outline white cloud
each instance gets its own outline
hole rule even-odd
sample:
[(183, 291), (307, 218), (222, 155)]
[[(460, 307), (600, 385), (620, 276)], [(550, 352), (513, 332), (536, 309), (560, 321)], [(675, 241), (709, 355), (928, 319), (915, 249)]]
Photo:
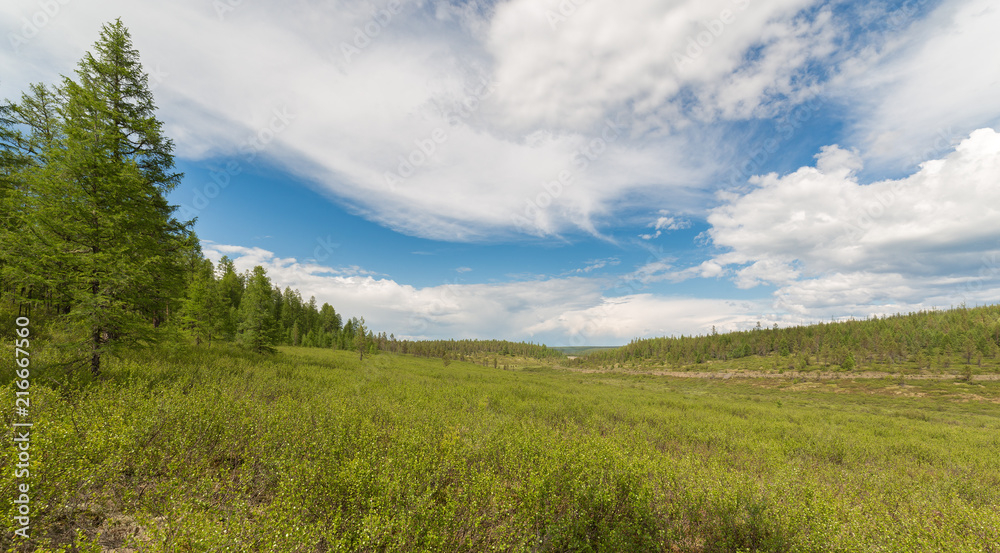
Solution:
[(783, 177), (774, 174), (753, 178), (756, 188), (742, 195), (728, 193), (707, 219), (712, 226), (708, 232), (714, 245), (725, 250), (713, 260), (730, 271), (740, 288), (766, 284), (777, 285), (776, 307), (792, 313), (867, 310), (874, 305), (946, 305), (990, 299), (983, 291), (1000, 288), (1000, 266), (996, 261), (1000, 246), (1000, 142), (1000, 133), (988, 128), (975, 131), (944, 158), (925, 162), (917, 172), (903, 179), (860, 184), (854, 175), (861, 168), (856, 155), (836, 147), (823, 148), (815, 167), (805, 167)]
[(657, 238), (662, 235), (664, 230), (669, 231), (690, 228), (691, 224), (690, 220), (679, 219), (666, 215), (666, 211), (661, 210), (662, 216), (648, 226), (655, 228), (655, 233), (638, 235), (642, 240), (649, 240)]
[[(797, 17), (812, 0), (705, 0), (664, 3), (656, 0), (591, 0), (580, 4), (550, 0), (515, 0), (498, 6), (486, 45), (496, 61), (495, 79), (502, 83), (496, 100), (506, 126), (519, 130), (543, 128), (585, 133), (609, 114), (627, 110), (638, 118), (650, 118), (670, 127), (684, 125), (687, 116), (677, 97), (687, 87), (692, 87), (702, 104), (699, 109), (703, 117), (745, 117), (779, 96), (801, 96), (800, 83), (791, 80), (813, 54), (822, 56), (829, 51), (832, 32), (824, 15), (810, 21)], [(756, 60), (747, 64), (743, 58), (750, 47), (761, 47)]]
[[(575, 277), (559, 279), (520, 281), (503, 284), (449, 284), (420, 288), (398, 283), (390, 279), (357, 274), (345, 275), (343, 270), (312, 263), (302, 263), (292, 258), (280, 258), (264, 249), (206, 243), (202, 247), (208, 258), (217, 261), (224, 255), (231, 256), (238, 271), (250, 270), (255, 265), (263, 266), (274, 284), (300, 290), (304, 296), (315, 295), (319, 303), (328, 302), (346, 316), (364, 316), (373, 329), (394, 333), (399, 337), (440, 338), (489, 337), (538, 340), (543, 336), (524, 330), (565, 310), (582, 309), (599, 302), (601, 295), (599, 281)], [(559, 341), (567, 338), (557, 333), (548, 333), (544, 338)]]
[[(100, 24), (120, 15), (130, 28), (144, 63), (163, 75), (155, 91), (167, 134), (175, 139), (180, 157), (194, 159), (226, 155), (248, 164), (247, 151), (281, 164), (376, 222), (413, 235), (448, 240), (485, 240), (521, 231), (545, 236), (579, 229), (600, 236), (600, 225), (616, 216), (621, 198), (632, 196), (682, 211), (701, 210), (721, 130), (689, 127), (691, 122), (746, 117), (814, 93), (811, 84), (798, 78), (812, 51), (823, 56), (832, 29), (821, 17), (805, 20), (799, 13), (814, 0), (689, 0), (668, 5), (654, 0), (591, 0), (553, 30), (544, 11), (559, 8), (556, 1), (515, 0), (498, 4), (403, 1), (398, 14), (374, 16), (369, 3), (358, 1), (274, 6), (246, 2), (220, 14), (210, 2), (179, 0), (166, 6), (107, 0), (69, 5), (16, 55), (4, 52), (4, 92), (11, 96), (32, 81), (54, 81), (58, 73), (68, 73), (97, 37)], [(6, 3), (0, 9), (1, 18), (14, 23), (35, 9), (31, 4)], [(401, 160), (415, 165), (410, 176), (390, 186), (385, 175), (400, 172)], [(693, 90), (698, 108), (681, 98), (685, 89)], [(761, 48), (752, 63), (743, 59), (750, 48)], [(689, 59), (679, 68), (673, 54)], [(494, 86), (481, 90), (483, 77)], [(569, 181), (556, 182), (564, 171)]]
[(603, 268), (616, 266), (621, 263), (620, 259), (616, 257), (611, 257), (611, 258), (592, 260), (586, 262), (586, 267), (575, 269), (573, 273), (588, 273)]
[(771, 313), (765, 302), (724, 300), (700, 298), (662, 297), (649, 294), (635, 294), (627, 296), (603, 299), (599, 304), (582, 309), (568, 310), (533, 326), (528, 329), (536, 333), (558, 332), (570, 337), (570, 345), (583, 344), (618, 344), (637, 336), (648, 337), (687, 334), (707, 334), (714, 325), (719, 332), (751, 328), (759, 321), (768, 326), (776, 322), (784, 326), (804, 323), (806, 319)]
[(358, 275), (344, 275), (342, 270), (275, 256), (272, 252), (259, 248), (203, 243), (206, 257), (216, 262), (227, 254), (240, 272), (262, 265), (275, 285), (297, 289), (306, 297), (315, 295), (318, 303), (329, 303), (345, 316), (364, 316), (372, 329), (410, 338), (501, 338), (542, 342), (552, 345), (617, 345), (637, 336), (675, 335), (708, 332), (713, 324), (720, 330), (747, 328), (759, 320), (789, 324), (806, 320), (773, 313), (761, 302), (667, 297), (638, 293), (608, 299), (603, 292), (608, 283), (601, 279), (577, 277), (526, 280), (499, 284), (449, 284), (420, 288), (398, 283), (390, 279)]
[(939, 3), (924, 20), (915, 22), (902, 33), (893, 36), (882, 49), (844, 67), (836, 89), (851, 110), (855, 121), (853, 142), (864, 147), (866, 158), (877, 164), (910, 168), (925, 160), (940, 156), (975, 128), (1000, 124), (1000, 66), (991, 54), (997, 50), (996, 29), (1000, 27), (1000, 7), (992, 0), (958, 0)]

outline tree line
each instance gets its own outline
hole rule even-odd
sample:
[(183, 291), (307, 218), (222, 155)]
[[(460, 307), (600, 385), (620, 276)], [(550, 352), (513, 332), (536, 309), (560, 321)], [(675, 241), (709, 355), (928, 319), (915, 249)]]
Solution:
[(237, 273), (232, 260), (224, 256), (216, 268), (209, 259), (200, 259), (193, 273), (181, 312), (181, 324), (198, 344), (215, 340), (235, 341), (257, 352), (271, 352), (278, 345), (358, 350), (361, 355), (378, 350), (378, 337), (366, 327), (364, 318), (353, 318), (343, 321), (342, 316), (327, 302), (318, 308), (315, 296), (304, 302), (299, 291), (287, 287), (283, 290), (272, 284), (263, 267), (257, 266), (251, 271)]
[(384, 351), (427, 357), (449, 357), (459, 359), (469, 356), (484, 354), (502, 356), (514, 356), (541, 359), (563, 358), (563, 354), (544, 345), (521, 342), (513, 342), (502, 340), (424, 340), (420, 341), (398, 340), (392, 338), (386, 341), (378, 340), (379, 347)]
[(660, 363), (678, 366), (701, 363), (712, 360), (722, 361), (752, 356), (799, 356), (805, 365), (814, 359), (821, 363), (839, 365), (845, 368), (854, 368), (862, 365), (913, 362), (925, 367), (938, 358), (944, 363), (956, 355), (967, 364), (982, 364), (984, 360), (996, 360), (1000, 354), (1000, 305), (971, 308), (964, 306), (948, 310), (927, 310), (911, 313), (786, 328), (764, 328), (759, 323), (754, 330), (725, 333), (712, 332), (707, 335), (637, 339), (620, 348), (595, 352), (575, 360), (576, 364)]

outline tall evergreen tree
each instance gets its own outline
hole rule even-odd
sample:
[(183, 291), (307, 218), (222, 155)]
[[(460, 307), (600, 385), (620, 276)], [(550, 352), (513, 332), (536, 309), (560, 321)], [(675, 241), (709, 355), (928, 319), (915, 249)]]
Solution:
[(235, 338), (237, 327), (239, 306), (245, 287), (245, 283), (241, 275), (237, 274), (233, 261), (225, 256), (220, 260), (217, 270), (219, 277), (219, 291), (224, 307), (222, 308), (224, 312), (220, 328), (221, 335), (225, 338), (231, 340)]
[(19, 195), (19, 173), (22, 158), (17, 150), (17, 133), (14, 127), (14, 106), (8, 103), (0, 105), (0, 247), (0, 297), (5, 293), (12, 282), (8, 273), (8, 267), (11, 261), (9, 248), (13, 243), (19, 230), (23, 226), (19, 221), (18, 214), (23, 214), (23, 209), (18, 209)]
[(221, 296), (218, 283), (214, 277), (214, 271), (211, 261), (203, 259), (194, 274), (188, 287), (187, 297), (184, 302), (183, 319), (186, 327), (192, 332), (197, 344), (205, 339), (210, 345), (213, 339), (221, 335), (229, 315), (228, 307)]
[(362, 316), (361, 318), (352, 318), (354, 333), (354, 347), (359, 353), (359, 359), (363, 360), (364, 353), (368, 350), (370, 341), (364, 319)]
[[(65, 78), (58, 92), (58, 123), (33, 134), (35, 155), (40, 160), (26, 176), (24, 197), (35, 254), (25, 273), (66, 294), (70, 310), (65, 320), (86, 350), (92, 373), (99, 374), (102, 353), (118, 345), (152, 340), (151, 328), (166, 318), (171, 302), (183, 292), (182, 255), (195, 244), (190, 225), (172, 217), (176, 207), (168, 204), (164, 196), (178, 184), (181, 174), (173, 172), (172, 141), (162, 135), (147, 77), (127, 30), (119, 19), (104, 26), (92, 53), (88, 52), (78, 66), (75, 80)], [(19, 108), (23, 118), (49, 116), (51, 105), (39, 86)]]
[[(13, 288), (19, 300), (26, 301), (30, 290), (46, 288), (47, 275), (41, 271), (34, 258), (38, 250), (39, 240), (36, 222), (32, 212), (32, 196), (36, 194), (30, 187), (31, 182), (38, 179), (38, 173), (49, 161), (48, 156), (57, 151), (62, 130), (60, 98), (56, 89), (39, 84), (31, 86), (29, 92), (23, 93), (19, 104), (5, 103), (0, 110), (0, 279)], [(62, 291), (62, 285), (48, 288)]]
[(273, 306), (271, 294), (271, 284), (264, 268), (260, 266), (256, 266), (246, 280), (247, 286), (240, 303), (237, 339), (240, 344), (253, 351), (260, 353), (272, 353), (276, 351), (274, 346), (277, 341), (277, 329), (273, 314)]

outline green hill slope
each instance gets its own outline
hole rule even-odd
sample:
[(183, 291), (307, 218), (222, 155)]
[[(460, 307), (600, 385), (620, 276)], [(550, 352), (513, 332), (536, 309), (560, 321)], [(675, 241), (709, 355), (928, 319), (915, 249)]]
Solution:
[(755, 330), (691, 337), (640, 339), (618, 349), (594, 352), (573, 361), (580, 366), (654, 366), (678, 369), (775, 370), (817, 370), (872, 371), (1000, 372), (1000, 305), (928, 311), (893, 316), (786, 328), (759, 328)]

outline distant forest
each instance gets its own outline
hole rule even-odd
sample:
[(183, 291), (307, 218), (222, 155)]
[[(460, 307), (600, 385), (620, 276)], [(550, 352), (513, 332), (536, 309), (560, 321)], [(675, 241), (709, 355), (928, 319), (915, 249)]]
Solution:
[(415, 355), (425, 357), (449, 357), (463, 361), (465, 356), (480, 355), (514, 356), (538, 359), (562, 358), (563, 354), (555, 349), (543, 345), (521, 342), (513, 342), (501, 340), (429, 340), (423, 341), (393, 340), (383, 342), (379, 341), (380, 348), (386, 351)]
[(996, 364), (1000, 353), (1000, 305), (972, 308), (962, 307), (941, 311), (937, 310), (787, 328), (757, 326), (752, 330), (690, 337), (637, 339), (622, 348), (593, 352), (572, 362), (578, 365), (606, 365), (630, 363), (657, 364), (679, 366), (737, 359), (753, 356), (785, 356), (799, 368), (806, 368), (812, 363), (835, 365), (848, 370), (875, 364), (886, 366), (911, 362), (921, 369), (931, 365), (947, 367), (955, 358), (968, 365)]

